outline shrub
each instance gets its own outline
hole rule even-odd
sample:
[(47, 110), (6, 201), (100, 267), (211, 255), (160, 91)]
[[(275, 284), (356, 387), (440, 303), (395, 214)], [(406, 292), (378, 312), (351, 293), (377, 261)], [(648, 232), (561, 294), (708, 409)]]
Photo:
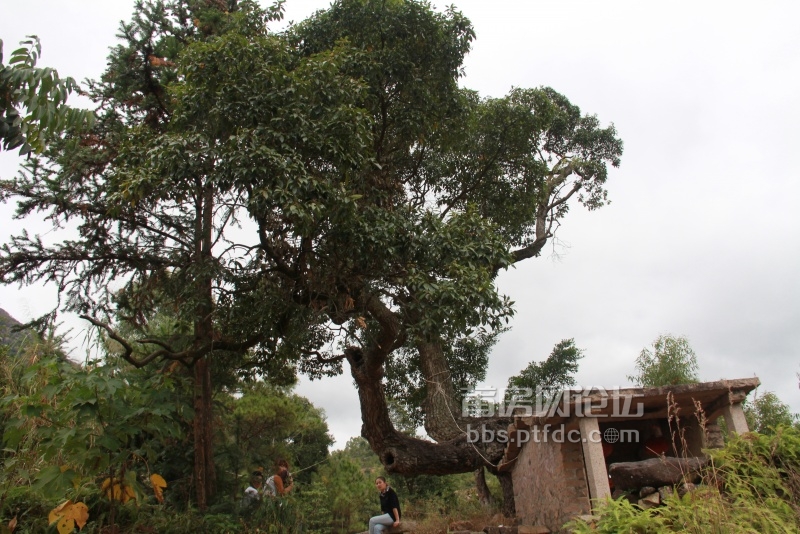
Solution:
[(644, 510), (624, 499), (610, 500), (600, 505), (598, 512), (599, 518), (594, 524), (577, 519), (566, 526), (578, 534), (593, 533), (635, 533), (676, 532), (734, 534), (745, 532), (762, 533), (786, 533), (800, 531), (800, 430), (794, 427), (778, 427), (773, 435), (750, 433), (731, 440), (724, 449), (707, 451), (712, 459), (709, 465), (702, 473), (703, 482), (697, 489), (680, 497), (677, 492), (666, 501), (666, 506)]

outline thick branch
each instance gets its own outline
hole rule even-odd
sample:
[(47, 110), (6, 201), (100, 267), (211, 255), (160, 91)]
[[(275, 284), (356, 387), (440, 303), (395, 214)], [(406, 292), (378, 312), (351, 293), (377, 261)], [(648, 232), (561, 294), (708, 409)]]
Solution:
[(398, 340), (402, 335), (402, 327), (399, 317), (386, 306), (377, 296), (371, 294), (363, 298), (358, 298), (357, 303), (364, 309), (380, 324), (380, 331), (377, 337), (369, 346), (366, 353), (367, 369), (372, 375), (379, 371), (382, 375), (382, 367), (391, 351), (395, 350)]
[(535, 233), (536, 238), (532, 243), (525, 247), (512, 252), (513, 260), (516, 263), (532, 257), (538, 256), (544, 246), (551, 235), (547, 227), (547, 217), (549, 210), (548, 205), (544, 203), (537, 206)]
[(262, 217), (258, 217), (258, 233), (261, 247), (266, 254), (274, 263), (278, 271), (279, 272), (292, 279), (297, 278), (298, 272), (290, 267), (278, 254), (271, 244), (267, 231), (267, 221)]
[(461, 422), (462, 416), (460, 408), (455, 401), (451, 373), (440, 343), (434, 342), (418, 342), (417, 347), (420, 358), (420, 369), (426, 384), (426, 397), (423, 405), (426, 432), (434, 439), (440, 442), (450, 440), (455, 438), (463, 433)]
[[(120, 344), (125, 349), (121, 357), (132, 365), (137, 368), (143, 367), (160, 356), (168, 358), (168, 352), (164, 350), (160, 350), (152, 353), (140, 360), (133, 357), (134, 350), (130, 343), (122, 337), (113, 329), (107, 324), (84, 314), (79, 316), (93, 324), (93, 325), (106, 331), (109, 337)], [(181, 361), (181, 358), (169, 358)]]
[(213, 351), (236, 352), (243, 352), (253, 347), (263, 340), (263, 335), (259, 334), (241, 342), (231, 342), (223, 340), (212, 341), (193, 350), (175, 351), (165, 343), (149, 338), (138, 340), (137, 343), (158, 345), (162, 348), (153, 352), (141, 359), (137, 359), (133, 355), (134, 350), (131, 344), (106, 323), (87, 315), (80, 315), (80, 317), (88, 321), (97, 327), (105, 330), (110, 338), (120, 343), (124, 350), (122, 358), (135, 367), (140, 368), (159, 358), (178, 361), (186, 365), (191, 365), (199, 359)]
[[(436, 443), (406, 436), (396, 431), (391, 422), (382, 383), (380, 376), (374, 376), (365, 369), (366, 364), (364, 355), (360, 349), (350, 347), (345, 352), (351, 369), (351, 373), (357, 385), (362, 416), (362, 435), (370, 444), (374, 452), (378, 455), (388, 472), (408, 475), (427, 474), (438, 475), (471, 472), (480, 466), (496, 464), (501, 458), (504, 450), (504, 445), (496, 442), (480, 443), (471, 443), (466, 428), (455, 438), (447, 441)], [(499, 429), (505, 429), (510, 421), (497, 419), (488, 419), (479, 421), (471, 421), (472, 429), (478, 430), (482, 424), (495, 432)]]
[(513, 262), (516, 263), (532, 257), (537, 257), (547, 242), (549, 236), (545, 235), (544, 237), (538, 238), (532, 243), (525, 247), (512, 252)]
[(344, 354), (335, 356), (328, 358), (324, 357), (323, 354), (318, 351), (312, 351), (302, 350), (303, 353), (307, 355), (311, 355), (315, 356), (317, 361), (321, 363), (326, 364), (338, 362), (347, 358)]

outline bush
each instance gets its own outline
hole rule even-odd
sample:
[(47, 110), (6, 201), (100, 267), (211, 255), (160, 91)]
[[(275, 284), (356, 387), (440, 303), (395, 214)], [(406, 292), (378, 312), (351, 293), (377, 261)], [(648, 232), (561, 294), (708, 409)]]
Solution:
[(45, 499), (30, 490), (29, 486), (19, 486), (10, 488), (0, 501), (0, 516), (2, 525), (7, 523), (16, 516), (18, 524), (15, 534), (37, 534), (47, 532), (48, 526), (47, 521), (48, 513), (57, 503)]
[(599, 519), (593, 524), (578, 519), (566, 526), (578, 534), (595, 533), (638, 533), (675, 532), (734, 534), (745, 532), (762, 533), (784, 533), (800, 531), (800, 430), (794, 427), (778, 427), (773, 435), (749, 433), (732, 440), (722, 449), (708, 451), (711, 458), (710, 465), (702, 473), (702, 485), (681, 497), (676, 493), (666, 501), (666, 506), (644, 510), (622, 498), (603, 503), (598, 512)]

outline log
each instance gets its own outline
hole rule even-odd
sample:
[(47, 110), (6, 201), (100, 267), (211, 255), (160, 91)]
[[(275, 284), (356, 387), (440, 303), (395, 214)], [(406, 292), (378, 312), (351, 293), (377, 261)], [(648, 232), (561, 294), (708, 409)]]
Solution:
[(397, 534), (410, 533), (414, 532), (417, 528), (417, 524), (412, 521), (401, 521), (399, 527), (389, 527), (389, 529), (384, 531), (388, 534)]
[[(417, 528), (416, 522), (412, 521), (401, 521), (398, 527), (390, 527), (382, 532), (384, 532), (387, 534), (412, 534)], [(368, 532), (364, 532), (359, 534), (368, 534)]]
[(691, 482), (695, 474), (708, 463), (707, 459), (702, 457), (684, 458), (662, 457), (634, 462), (623, 462), (611, 464), (609, 474), (615, 488), (624, 490), (637, 489), (647, 486), (659, 487), (675, 485), (686, 479)]

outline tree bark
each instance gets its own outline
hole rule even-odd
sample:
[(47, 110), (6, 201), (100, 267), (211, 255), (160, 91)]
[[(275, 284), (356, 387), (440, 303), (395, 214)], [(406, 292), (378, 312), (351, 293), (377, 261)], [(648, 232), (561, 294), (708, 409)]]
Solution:
[(491, 509), (492, 500), (491, 498), (491, 494), (486, 482), (484, 467), (479, 467), (475, 472), (475, 481), (478, 499), (482, 507), (487, 511)]
[(426, 398), (423, 405), (425, 416), (424, 427), (429, 436), (438, 441), (445, 441), (453, 439), (464, 434), (464, 426), (461, 422), (462, 418), (461, 408), (455, 400), (455, 393), (453, 387), (450, 370), (440, 343), (436, 342), (421, 342), (416, 345), (420, 355), (422, 374), (426, 382)]
[[(408, 475), (426, 474), (440, 475), (469, 472), (473, 471), (489, 462), (498, 462), (504, 451), (504, 445), (495, 442), (485, 443), (469, 443), (466, 430), (453, 439), (436, 443), (406, 436), (395, 430), (391, 422), (381, 379), (383, 369), (371, 372), (368, 363), (368, 356), (358, 348), (349, 348), (345, 352), (353, 377), (357, 384), (362, 417), (362, 435), (369, 443), (389, 473)], [(496, 430), (507, 427), (508, 421), (491, 420), (478, 422)]]
[[(194, 361), (194, 476), (197, 504), (199, 511), (205, 511), (214, 494), (216, 478), (213, 457), (213, 431), (212, 384), (209, 360), (214, 351)], [(196, 300), (195, 347), (205, 347), (214, 342), (213, 303), (212, 247), (213, 215), (213, 188), (207, 185), (198, 184), (196, 203), (195, 226), (195, 251), (199, 274), (196, 283)]]
[(505, 517), (511, 518), (516, 516), (515, 502), (513, 482), (510, 472), (498, 472), (496, 475), (500, 484), (503, 496), (502, 512)]
[(196, 490), (196, 496), (198, 509), (205, 510), (214, 493), (215, 483), (215, 471), (213, 459), (213, 419), (210, 365), (206, 357), (195, 362), (194, 371), (194, 419), (193, 423), (194, 439), (194, 475)]
[[(450, 371), (440, 341), (421, 341), (415, 344), (420, 356), (421, 371), (427, 385), (427, 394), (424, 407), (426, 432), (436, 443), (406, 436), (396, 431), (391, 421), (382, 382), (385, 360), (401, 344), (402, 334), (399, 318), (376, 296), (360, 297), (360, 303), (380, 325), (380, 331), (375, 340), (363, 349), (351, 347), (344, 352), (357, 386), (362, 416), (362, 433), (389, 473), (408, 475), (428, 474), (441, 475), (474, 471), (485, 466), (493, 469), (503, 456), (506, 444), (492, 440), (482, 442), (483, 434), (497, 436), (499, 430), (505, 431), (511, 422), (510, 418), (469, 418), (464, 416), (456, 399)], [(513, 486), (509, 475), (504, 482), (505, 509), (514, 510)]]
[[(421, 368), (427, 387), (427, 394), (424, 406), (425, 418), (425, 428), (428, 434), (437, 441), (457, 439), (465, 434), (465, 429), (491, 427), (505, 429), (508, 424), (490, 423), (485, 419), (467, 418), (456, 401), (449, 366), (440, 343), (418, 343), (418, 349), (420, 354)], [(513, 484), (511, 477), (506, 473), (498, 473), (493, 467), (502, 455), (502, 448), (498, 458), (483, 462), (499, 480), (503, 494), (502, 512), (508, 517), (515, 517), (515, 508)], [(476, 483), (480, 496), (481, 489), (476, 474)], [(483, 485), (488, 494), (483, 474)], [(490, 495), (487, 499), (490, 505)], [(480, 468), (481, 475), (484, 468)]]

